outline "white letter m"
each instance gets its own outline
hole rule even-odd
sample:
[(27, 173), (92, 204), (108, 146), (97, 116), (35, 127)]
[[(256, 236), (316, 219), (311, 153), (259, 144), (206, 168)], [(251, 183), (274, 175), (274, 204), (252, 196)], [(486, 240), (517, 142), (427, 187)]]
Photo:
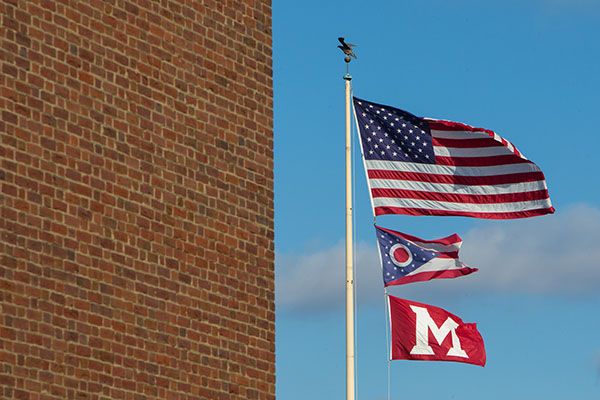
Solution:
[(411, 308), (416, 315), (416, 344), (410, 352), (410, 354), (419, 355), (434, 355), (433, 349), (429, 345), (429, 329), (440, 346), (449, 333), (451, 334), (452, 346), (446, 355), (468, 358), (467, 354), (461, 347), (460, 341), (456, 333), (456, 329), (459, 325), (454, 321), (449, 316), (439, 329), (426, 308), (410, 305)]

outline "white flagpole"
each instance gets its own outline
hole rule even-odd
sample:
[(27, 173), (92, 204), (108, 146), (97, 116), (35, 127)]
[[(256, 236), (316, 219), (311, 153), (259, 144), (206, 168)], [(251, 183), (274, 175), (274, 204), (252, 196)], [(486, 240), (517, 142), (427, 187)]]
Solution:
[[(346, 163), (346, 352), (347, 400), (355, 400), (355, 354), (354, 331), (354, 293), (353, 248), (352, 203), (352, 182), (351, 159), (352, 154), (351, 137), (351, 76), (348, 72), (344, 77), (345, 83), (345, 94), (346, 102), (345, 106), (346, 118), (346, 145), (345, 149)], [(347, 63), (351, 60), (347, 55), (346, 61)]]

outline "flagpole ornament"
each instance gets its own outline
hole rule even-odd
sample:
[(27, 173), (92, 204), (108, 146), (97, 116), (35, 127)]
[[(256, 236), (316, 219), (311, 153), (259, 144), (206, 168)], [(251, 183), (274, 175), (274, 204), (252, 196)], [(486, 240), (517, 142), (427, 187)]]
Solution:
[(352, 47), (356, 46), (353, 44), (346, 43), (344, 38), (342, 37), (338, 37), (338, 41), (342, 44), (337, 46), (337, 47), (341, 49), (345, 55), (344, 61), (346, 62), (347, 66), (347, 73), (344, 77), (344, 79), (349, 80), (351, 80), (351, 77), (348, 72), (349, 64), (352, 60), (351, 57), (357, 58), (353, 51)]
[(353, 44), (346, 43), (344, 38), (339, 36), (338, 41), (342, 44), (337, 46), (339, 48), (343, 51), (346, 56), (345, 58), (345, 62), (348, 63), (351, 61), (351, 56), (355, 58), (356, 59), (357, 58), (353, 51), (352, 47), (356, 46)]

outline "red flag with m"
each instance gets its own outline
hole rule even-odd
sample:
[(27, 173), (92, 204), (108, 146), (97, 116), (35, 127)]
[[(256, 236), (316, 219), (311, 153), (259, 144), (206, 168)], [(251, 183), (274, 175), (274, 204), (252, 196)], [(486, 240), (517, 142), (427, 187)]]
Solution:
[(484, 366), (486, 361), (484, 342), (474, 323), (465, 323), (458, 317), (440, 308), (420, 303), (402, 299), (388, 295), (389, 314), (391, 330), (391, 360), (399, 359), (437, 361), (451, 361), (467, 363)]

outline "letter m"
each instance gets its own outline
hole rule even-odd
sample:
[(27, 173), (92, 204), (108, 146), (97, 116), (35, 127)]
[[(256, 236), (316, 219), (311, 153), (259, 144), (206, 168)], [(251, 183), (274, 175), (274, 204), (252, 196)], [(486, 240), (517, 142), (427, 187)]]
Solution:
[(426, 308), (410, 305), (411, 308), (416, 315), (416, 344), (410, 352), (410, 354), (417, 355), (434, 355), (434, 351), (429, 344), (429, 330), (440, 346), (449, 333), (451, 334), (452, 345), (447, 354), (449, 356), (454, 356), (468, 358), (467, 354), (461, 347), (460, 341), (456, 333), (456, 329), (459, 325), (454, 321), (449, 316), (439, 329)]

